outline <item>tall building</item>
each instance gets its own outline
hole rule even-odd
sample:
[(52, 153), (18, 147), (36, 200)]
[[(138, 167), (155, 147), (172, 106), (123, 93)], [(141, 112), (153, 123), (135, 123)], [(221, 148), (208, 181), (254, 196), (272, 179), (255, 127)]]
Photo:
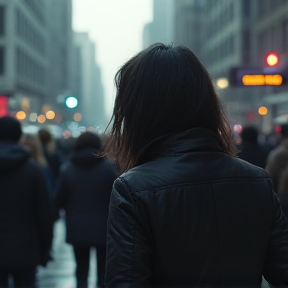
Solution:
[(0, 94), (5, 95), (9, 95), (9, 108), (12, 113), (22, 109), (27, 115), (25, 121), (29, 121), (28, 117), (29, 113), (34, 112), (38, 114), (43, 113), (42, 108), (45, 103), (49, 103), (52, 107), (58, 94), (59, 93), (70, 89), (71, 81), (70, 69), (69, 66), (71, 62), (70, 54), (71, 44), (71, 0), (55, 1), (57, 0), (0, 0)]
[(57, 95), (68, 95), (74, 92), (71, 91), (72, 81), (72, 60), (73, 42), (72, 19), (72, 0), (42, 0), (45, 6), (44, 10), (46, 18), (47, 40), (47, 49), (46, 56), (48, 61), (47, 66), (47, 95), (46, 102), (56, 106), (65, 114), (64, 103), (57, 102)]
[(174, 0), (153, 0), (153, 21), (145, 25), (143, 33), (143, 48), (147, 48), (148, 46), (157, 42), (161, 42), (165, 44), (170, 44), (168, 43), (174, 42), (174, 25), (175, 5)]
[(180, 1), (174, 0), (175, 10), (175, 24), (174, 28), (175, 42), (186, 46), (190, 48), (201, 60), (202, 56), (203, 48), (203, 43), (202, 43), (204, 35), (204, 23), (203, 19), (204, 13), (204, 4), (203, 0), (182, 0)]
[[(265, 66), (265, 56), (270, 52), (278, 53), (280, 62), (278, 66), (279, 69), (286, 69), (288, 75), (288, 1), (280, 0), (258, 0), (256, 1), (252, 1), (253, 17), (254, 21), (253, 26), (252, 57), (254, 66)], [(271, 118), (268, 120), (272, 123), (275, 118), (285, 114), (288, 115), (288, 93), (287, 87), (283, 86), (281, 87), (264, 87), (267, 89), (258, 89), (258, 94), (261, 101), (261, 105), (267, 106), (270, 113), (267, 114), (266, 118)]]
[[(252, 64), (251, 51), (251, 20), (253, 16), (251, 12), (251, 6), (253, 1), (245, 0), (238, 1), (222, 0), (214, 0), (212, 1), (206, 0), (205, 4), (204, 27), (203, 53), (203, 61), (216, 84), (219, 78), (228, 78), (231, 67), (248, 66)], [(253, 106), (258, 105), (257, 100), (253, 95), (252, 89), (238, 88), (231, 87), (218, 91), (220, 96), (227, 107), (230, 118), (232, 124), (243, 123), (243, 121), (248, 121), (247, 114), (250, 110), (253, 111)]]
[(250, 56), (250, 39), (251, 24), (250, 26), (251, 16), (250, 12), (251, 8), (251, 1), (247, 0), (236, 1), (224, 0), (214, 0), (212, 1), (206, 0), (204, 22), (205, 28), (205, 40), (203, 48), (204, 50), (204, 61), (212, 76), (217, 77), (227, 76), (228, 70), (235, 65), (250, 65), (251, 61)]
[(0, 0), (0, 94), (9, 95), (13, 95), (12, 102), (12, 110), (23, 110), (26, 112), (39, 108), (43, 100), (47, 95), (47, 68), (48, 60), (45, 56), (47, 51), (46, 45), (47, 41), (47, 37), (46, 20), (44, 10), (43, 1), (33, 1), (25, 0), (21, 1), (11, 0)]
[[(212, 77), (218, 94), (228, 111), (228, 115), (232, 125), (252, 123), (258, 126), (266, 132), (271, 129), (271, 125), (276, 117), (286, 114), (288, 120), (288, 96), (287, 87), (235, 87), (228, 84), (231, 68), (236, 67), (252, 67), (265, 68), (264, 58), (267, 53), (272, 51), (279, 54), (280, 60), (279, 69), (285, 68), (288, 75), (288, 0), (241, 0), (237, 1), (225, 0), (174, 0), (172, 22), (174, 26), (173, 39), (177, 44), (183, 44), (189, 47), (201, 60)], [(155, 32), (158, 37), (160, 29), (163, 35), (165, 29), (155, 19), (161, 19), (160, 13), (161, 9), (165, 12), (166, 7), (163, 1), (154, 0), (154, 20), (145, 27), (143, 37), (146, 42), (150, 39), (155, 39)], [(259, 106), (267, 106), (269, 113), (264, 117), (258, 114)]]
[(79, 108), (83, 116), (83, 122), (85, 126), (91, 126), (98, 127), (101, 131), (107, 123), (104, 104), (104, 95), (100, 69), (95, 59), (95, 44), (90, 39), (88, 33), (84, 32), (75, 32), (74, 37), (75, 53), (79, 55), (74, 60), (76, 62), (73, 70), (77, 71), (73, 78), (76, 79), (74, 91), (77, 91), (79, 98)]

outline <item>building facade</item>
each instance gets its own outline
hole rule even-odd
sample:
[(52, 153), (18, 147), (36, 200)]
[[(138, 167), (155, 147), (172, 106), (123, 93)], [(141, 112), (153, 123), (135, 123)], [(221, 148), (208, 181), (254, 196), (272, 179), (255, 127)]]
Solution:
[[(226, 107), (232, 125), (237, 124), (245, 125), (253, 123), (266, 132), (271, 128), (275, 117), (288, 113), (288, 100), (287, 87), (237, 87), (229, 86), (224, 88), (217, 85), (218, 80), (229, 79), (231, 68), (236, 67), (256, 67), (265, 70), (265, 55), (272, 51), (279, 54), (280, 60), (279, 69), (286, 69), (288, 65), (288, 1), (280, 0), (259, 0), (255, 1), (243, 0), (239, 1), (223, 0), (187, 0), (179, 1), (175, 0), (175, 38), (177, 43), (181, 43), (191, 48), (202, 61), (212, 77), (219, 96)], [(264, 117), (258, 114), (259, 106), (267, 106), (269, 113)]]
[[(265, 57), (268, 53), (273, 52), (277, 53), (279, 56), (279, 64), (276, 69), (285, 70), (288, 76), (288, 1), (280, 0), (266, 0), (260, 1), (253, 1), (252, 7), (254, 16), (253, 31), (252, 51), (251, 52), (254, 66), (265, 66)], [(261, 105), (267, 106), (269, 112), (266, 117), (268, 123), (273, 123), (274, 120), (285, 114), (287, 119), (288, 111), (288, 91), (287, 86), (283, 86), (279, 87), (263, 87), (267, 89), (258, 89), (258, 94), (261, 101)]]
[(46, 56), (48, 61), (47, 66), (47, 96), (46, 101), (63, 111), (63, 103), (57, 101), (57, 96), (64, 94), (68, 95), (73, 94), (72, 87), (72, 64), (73, 42), (72, 19), (72, 5), (71, 0), (57, 1), (59, 0), (42, 0), (44, 4), (44, 9), (46, 18), (47, 40)]
[(9, 96), (9, 109), (12, 114), (19, 110), (23, 110), (27, 115), (26, 121), (30, 112), (41, 114), (43, 105), (48, 103), (51, 107), (57, 106), (56, 99), (58, 94), (63, 91), (69, 90), (71, 85), (71, 75), (69, 66), (71, 62), (71, 37), (72, 33), (71, 22), (72, 7), (71, 0), (60, 1), (50, 0), (0, 0), (0, 95)]
[(162, 42), (160, 43), (168, 44), (175, 41), (174, 32), (174, 28), (175, 22), (174, 23), (175, 12), (175, 4), (174, 0), (153, 0), (153, 21), (145, 25), (143, 32), (143, 48), (146, 48), (152, 44)]
[(180, 1), (174, 0), (174, 7), (175, 5), (174, 14), (175, 23), (174, 28), (174, 41), (178, 44), (182, 44), (190, 48), (202, 61), (203, 55), (203, 49), (204, 30), (204, 26), (205, 22), (203, 21), (204, 11), (204, 2), (200, 0), (184, 0)]
[[(202, 44), (203, 48), (203, 61), (206, 67), (213, 79), (218, 93), (227, 109), (230, 120), (232, 125), (239, 124), (246, 125), (255, 108), (258, 104), (258, 99), (253, 97), (254, 89), (228, 86), (221, 90), (216, 84), (219, 79), (229, 79), (230, 69), (234, 67), (252, 66), (251, 47), (251, 42), (252, 38), (251, 31), (251, 22), (253, 18), (252, 11), (252, 1), (246, 0), (237, 1), (221, 0), (212, 0), (214, 1), (205, 0), (204, 22), (204, 36)], [(256, 113), (254, 121), (258, 122), (262, 120)]]
[(102, 131), (105, 127), (107, 123), (107, 117), (105, 113), (103, 84), (101, 78), (101, 71), (95, 59), (96, 50), (95, 45), (90, 39), (88, 33), (84, 32), (74, 32), (74, 40), (75, 50), (78, 56), (74, 58), (74, 71), (78, 71), (74, 75), (75, 83), (74, 90), (77, 91), (79, 98), (79, 109), (83, 116), (83, 120), (82, 123), (86, 126), (92, 126)]

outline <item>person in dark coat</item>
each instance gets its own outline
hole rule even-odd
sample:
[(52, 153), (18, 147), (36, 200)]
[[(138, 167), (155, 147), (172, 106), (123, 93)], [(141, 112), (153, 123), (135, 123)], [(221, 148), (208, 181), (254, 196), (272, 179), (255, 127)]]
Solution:
[(44, 129), (39, 129), (38, 134), (40, 140), (43, 148), (43, 152), (47, 162), (52, 172), (52, 173), (54, 180), (55, 184), (56, 183), (59, 175), (59, 170), (62, 163), (62, 159), (65, 157), (61, 155), (61, 154), (58, 148), (57, 143), (48, 130)]
[(51, 207), (47, 190), (45, 178), (39, 166), (30, 156), (29, 152), (23, 147), (18, 144), (22, 133), (21, 126), (17, 120), (11, 117), (8, 116), (0, 118), (0, 228), (0, 287), (8, 287), (8, 276), (12, 274), (15, 287), (35, 287), (36, 269), (38, 265), (46, 265), (48, 260), (52, 241), (52, 232), (53, 228)]
[(258, 140), (258, 136), (259, 134), (257, 128), (253, 126), (245, 126), (241, 132), (240, 134), (242, 142), (239, 146), (240, 153), (239, 151), (238, 156), (238, 157), (252, 164), (260, 167), (264, 169), (266, 165), (267, 155), (268, 157), (269, 150), (265, 148), (265, 146), (260, 144)]
[(94, 155), (99, 153), (101, 148), (101, 141), (98, 135), (89, 132), (85, 132), (76, 139), (73, 153), (67, 162), (63, 166), (61, 171), (56, 194), (56, 205), (58, 209), (64, 208), (66, 215), (66, 241), (74, 246), (73, 247), (76, 263), (76, 269), (77, 287), (87, 287), (87, 281), (89, 268), (90, 248), (96, 247), (97, 255), (97, 281), (99, 287), (104, 287), (105, 262), (106, 254), (106, 245), (107, 223), (110, 196), (112, 189), (113, 182), (117, 178), (118, 174), (115, 163), (108, 159), (104, 158), (98, 158)]
[(274, 190), (277, 194), (280, 200), (281, 205), (285, 215), (288, 220), (288, 213), (288, 123), (284, 123), (280, 126), (281, 128), (281, 139), (279, 145), (270, 152), (267, 160), (267, 164), (265, 168), (272, 180), (274, 188)]
[(279, 183), (284, 181), (283, 175), (282, 174), (284, 170), (288, 167), (288, 123), (286, 124), (286, 123), (281, 125), (281, 139), (280, 144), (269, 153), (267, 160), (267, 164), (265, 168), (265, 169), (271, 177), (275, 191), (278, 195), (279, 186), (281, 186), (282, 191), (280, 192), (283, 192), (283, 183), (281, 184)]
[(115, 79), (117, 90), (111, 128), (111, 136), (106, 145), (106, 153), (116, 156), (123, 174), (115, 180), (111, 196), (108, 221), (106, 283), (109, 287), (261, 287), (262, 275), (270, 284), (288, 286), (288, 225), (272, 186), (271, 180), (266, 171), (241, 159), (237, 158), (230, 126), (208, 73), (191, 50), (184, 46), (166, 45), (159, 43), (147, 48), (126, 62), (117, 73)]

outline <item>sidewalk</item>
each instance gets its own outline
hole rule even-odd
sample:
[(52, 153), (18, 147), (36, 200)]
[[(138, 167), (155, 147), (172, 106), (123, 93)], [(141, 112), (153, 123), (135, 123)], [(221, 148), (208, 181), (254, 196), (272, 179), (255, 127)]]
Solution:
[[(39, 267), (38, 272), (38, 282), (40, 288), (74, 288), (76, 283), (74, 275), (75, 265), (74, 261), (74, 257), (72, 248), (69, 244), (65, 243), (65, 224), (62, 218), (55, 223), (54, 230), (54, 235), (52, 253), (53, 261), (48, 263), (47, 267)], [(96, 255), (95, 251), (92, 252), (90, 262), (91, 260), (89, 275), (89, 287), (96, 287), (96, 263), (95, 259)]]

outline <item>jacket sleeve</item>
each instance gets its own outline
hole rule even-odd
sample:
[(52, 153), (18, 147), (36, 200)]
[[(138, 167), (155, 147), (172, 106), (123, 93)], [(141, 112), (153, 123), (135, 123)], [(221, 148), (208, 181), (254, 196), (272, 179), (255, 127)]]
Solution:
[(53, 231), (53, 222), (52, 207), (48, 192), (46, 188), (46, 181), (41, 171), (39, 169), (38, 176), (35, 172), (35, 183), (34, 181), (35, 189), (35, 205), (39, 237), (41, 248), (41, 255), (40, 264), (45, 266), (50, 257), (50, 250), (52, 245)]
[(150, 245), (142, 223), (140, 215), (138, 214), (137, 203), (133, 195), (123, 179), (120, 176), (114, 183), (110, 201), (109, 215), (108, 219), (107, 244), (106, 273), (105, 281), (108, 287), (149, 287), (151, 275), (151, 245)]
[(277, 196), (273, 192), (273, 214), (272, 227), (270, 237), (266, 258), (263, 275), (266, 280), (271, 284), (279, 287), (283, 285), (287, 288), (288, 282), (288, 226), (287, 221), (280, 207), (280, 204)]

